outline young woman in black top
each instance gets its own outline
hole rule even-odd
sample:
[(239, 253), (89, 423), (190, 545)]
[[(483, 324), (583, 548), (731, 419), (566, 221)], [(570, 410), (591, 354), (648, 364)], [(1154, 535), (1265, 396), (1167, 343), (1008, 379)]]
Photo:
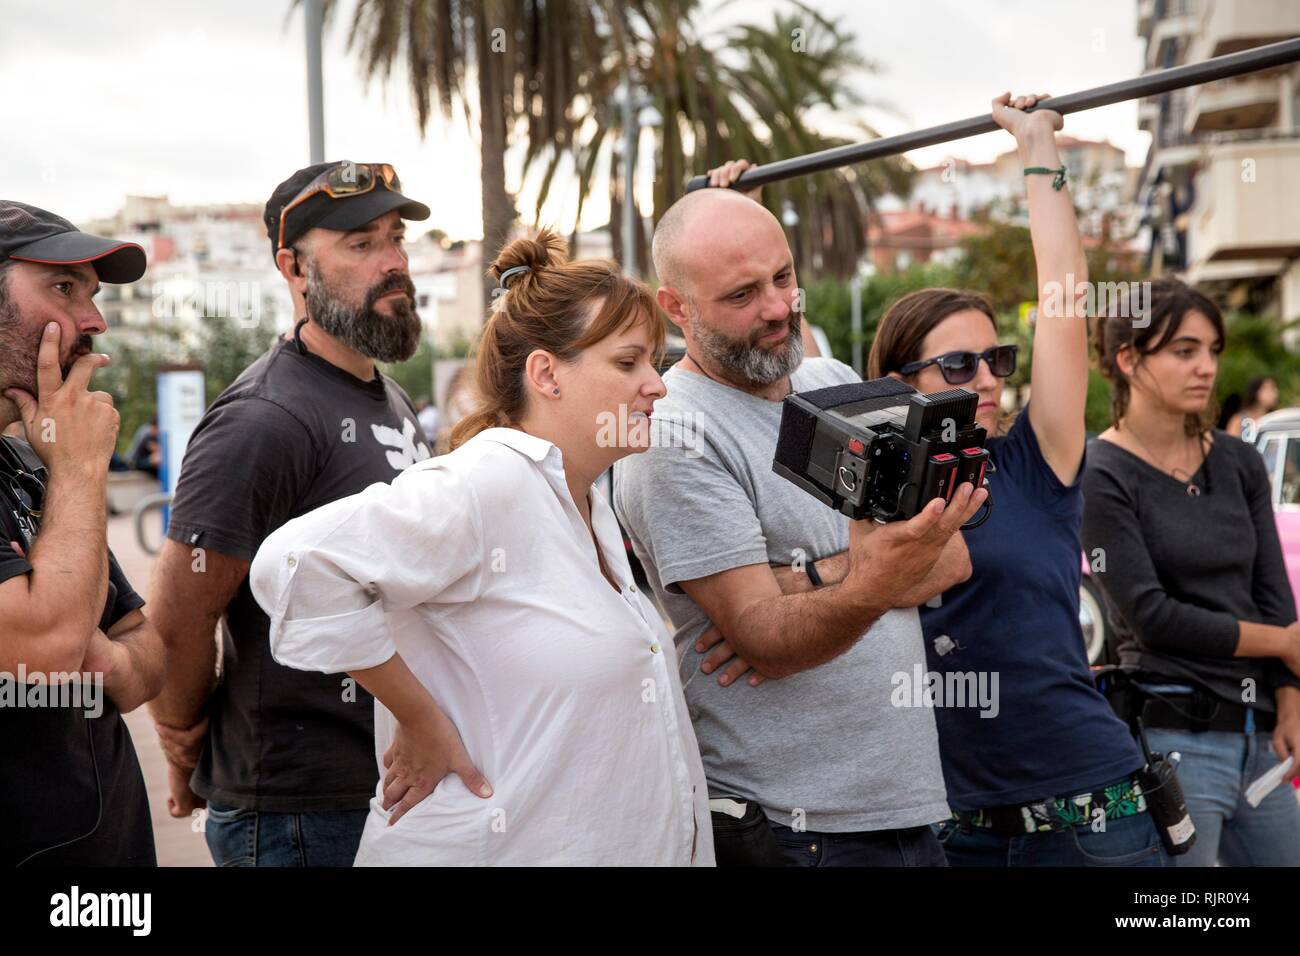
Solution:
[(1291, 755), (1300, 761), (1300, 628), (1274, 521), (1268, 475), (1256, 448), (1210, 426), (1213, 389), (1225, 336), (1222, 317), (1213, 302), (1175, 279), (1154, 280), (1146, 316), (1097, 319), (1093, 333), (1101, 369), (1112, 385), (1112, 426), (1089, 447), (1084, 485), (1084, 545), (1104, 595), (1124, 666), (1136, 670), (1158, 696), (1144, 705), (1143, 716), (1152, 750), (1182, 754), (1178, 771), (1198, 838), (1192, 852), (1174, 859), (1182, 865), (1300, 865), (1300, 810), (1292, 787), (1283, 784), (1254, 808), (1243, 797), (1247, 785)]

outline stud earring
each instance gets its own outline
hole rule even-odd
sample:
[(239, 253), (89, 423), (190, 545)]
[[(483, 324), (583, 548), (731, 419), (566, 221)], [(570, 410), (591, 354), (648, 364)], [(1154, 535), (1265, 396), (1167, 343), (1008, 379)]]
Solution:
[(557, 387), (553, 389), (553, 394), (557, 396), (560, 394), (560, 389)]

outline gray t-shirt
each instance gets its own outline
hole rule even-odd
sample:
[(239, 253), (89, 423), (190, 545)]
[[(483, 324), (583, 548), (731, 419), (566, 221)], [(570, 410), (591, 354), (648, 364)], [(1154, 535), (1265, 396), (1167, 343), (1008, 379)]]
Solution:
[[(675, 639), (685, 691), (712, 796), (731, 795), (760, 804), (773, 822), (820, 832), (848, 832), (915, 827), (948, 818), (934, 713), (927, 707), (895, 707), (890, 703), (896, 674), (912, 679), (915, 667), (926, 670), (921, 627), (916, 609), (890, 611), (847, 651), (830, 662), (783, 679), (723, 687), (699, 670), (701, 656), (693, 646), (708, 624), (701, 609), (676, 584), (746, 565), (793, 562), (797, 548), (814, 561), (848, 549), (848, 520), (772, 471), (782, 403), (764, 400), (675, 367), (663, 376), (669, 392), (654, 409), (655, 446), (615, 465), (615, 506), (663, 607), (676, 626)], [(833, 359), (809, 358), (792, 375), (792, 387), (799, 392), (858, 380), (851, 368)]]

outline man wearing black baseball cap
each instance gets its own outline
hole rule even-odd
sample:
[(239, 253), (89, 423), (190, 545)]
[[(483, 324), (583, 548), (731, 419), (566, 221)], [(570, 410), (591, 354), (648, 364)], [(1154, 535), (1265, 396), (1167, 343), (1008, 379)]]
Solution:
[[(405, 467), (430, 455), (409, 397), (375, 363), (405, 361), (418, 349), (422, 331), (404, 246), (404, 220), (427, 220), (429, 208), (404, 196), (391, 165), (343, 162), (315, 165), (297, 172), (273, 191), (263, 216), (277, 268), (292, 291), (295, 327), (254, 363), (216, 400), (194, 432), (187, 450), (151, 595), (152, 616), (170, 651), (167, 685), (151, 707), (171, 768), (171, 814), (185, 816), (207, 801), (206, 839), (218, 865), (351, 865), (378, 777), (373, 747), (373, 699), (344, 674), (324, 675), (291, 670), (276, 663), (269, 652), (269, 620), (253, 598), (247, 580), (248, 567), (263, 538), (293, 517), (395, 477)], [(223, 666), (218, 684), (213, 631), (222, 622)]]
[(107, 328), (93, 300), (101, 282), (126, 283), (138, 280), (146, 268), (142, 247), (82, 233), (65, 219), (30, 205), (0, 199), (0, 431), (21, 421), (28, 441), (0, 435), (0, 782), (0, 865), (153, 865), (156, 861), (147, 797), (138, 760), (121, 714), (150, 699), (162, 684), (164, 665), (162, 642), (140, 611), (144, 603), (121, 572), (106, 542), (106, 480), (120, 422), (110, 395), (87, 390), (92, 375), (108, 358), (91, 352), (92, 338)]

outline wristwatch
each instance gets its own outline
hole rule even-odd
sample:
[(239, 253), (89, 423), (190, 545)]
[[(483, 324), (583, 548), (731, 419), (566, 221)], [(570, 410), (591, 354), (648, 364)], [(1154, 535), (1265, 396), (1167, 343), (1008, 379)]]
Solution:
[(823, 582), (815, 566), (815, 562), (810, 559), (805, 562), (805, 570), (812, 585), (816, 588), (823, 586)]

